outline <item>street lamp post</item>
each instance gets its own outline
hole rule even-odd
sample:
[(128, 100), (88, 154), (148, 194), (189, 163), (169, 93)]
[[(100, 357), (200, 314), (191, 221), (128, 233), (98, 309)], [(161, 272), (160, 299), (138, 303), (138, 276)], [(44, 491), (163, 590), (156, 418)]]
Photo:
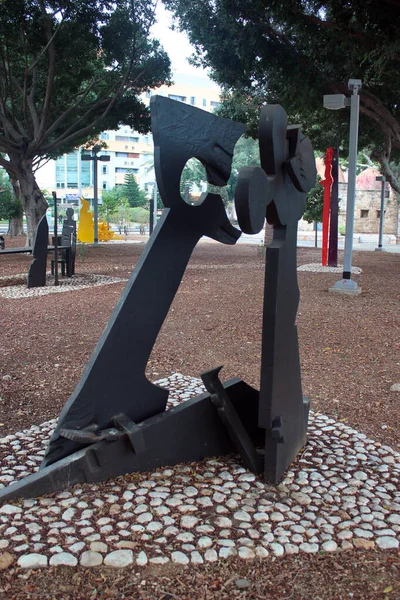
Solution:
[(385, 194), (385, 188), (386, 180), (385, 176), (377, 176), (376, 179), (377, 181), (381, 181), (381, 200), (380, 217), (379, 232), (378, 247), (374, 250), (381, 251), (382, 249), (383, 232), (384, 224), (384, 216)]
[(86, 161), (93, 160), (93, 175), (94, 197), (93, 203), (94, 213), (94, 244), (98, 244), (98, 161), (106, 162), (110, 161), (110, 156), (105, 155), (97, 156), (98, 151), (99, 153), (100, 147), (95, 145), (92, 149), (92, 155), (86, 154), (81, 154), (81, 160)]
[(157, 224), (157, 183), (155, 180), (153, 183), (153, 197), (150, 201), (150, 212), (149, 231), (149, 235), (151, 235)]
[(358, 295), (362, 292), (356, 282), (351, 280), (352, 256), (354, 225), (355, 194), (356, 190), (356, 167), (358, 143), (359, 107), (360, 100), (358, 92), (362, 85), (361, 80), (355, 79), (349, 79), (348, 86), (352, 93), (351, 98), (347, 98), (342, 94), (324, 95), (324, 107), (333, 110), (340, 109), (350, 105), (350, 126), (349, 149), (348, 184), (346, 216), (346, 225), (345, 240), (343, 272), (342, 279), (335, 284), (329, 291)]

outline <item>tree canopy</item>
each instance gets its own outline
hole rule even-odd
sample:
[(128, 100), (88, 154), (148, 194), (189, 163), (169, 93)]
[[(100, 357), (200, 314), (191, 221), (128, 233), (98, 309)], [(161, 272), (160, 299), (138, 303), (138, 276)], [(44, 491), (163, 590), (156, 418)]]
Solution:
[(400, 156), (400, 110), (399, 103), (400, 81), (398, 77), (400, 58), (399, 4), (390, 0), (349, 0), (345, 3), (339, 0), (215, 0), (163, 0), (166, 6), (172, 10), (181, 29), (186, 31), (196, 50), (193, 63), (210, 68), (214, 79), (223, 86), (222, 114), (249, 124), (253, 135), (258, 110), (263, 103), (279, 103), (285, 108), (292, 122), (300, 122), (316, 147), (322, 150), (329, 146), (346, 147), (349, 128), (349, 110), (329, 111), (322, 107), (323, 94), (349, 93), (347, 83), (350, 78), (362, 79), (360, 131), (360, 147), (369, 147), (371, 156), (379, 162), (387, 179), (399, 193), (400, 186), (389, 164), (391, 156)]
[(129, 172), (125, 174), (124, 183), (122, 187), (122, 193), (126, 198), (130, 207), (134, 208), (137, 207), (144, 206), (148, 203), (145, 193), (140, 189), (133, 172)]
[(111, 2), (99, 0), (15, 0), (1, 3), (0, 18), (0, 154), (0, 164), (20, 185), (22, 203), (28, 220), (28, 233), (32, 237), (34, 227), (45, 210), (46, 204), (34, 178), (33, 172), (41, 159), (63, 154), (105, 129), (116, 129), (122, 122), (142, 133), (150, 129), (150, 116), (148, 110), (137, 96), (148, 88), (156, 87), (169, 80), (170, 68), (169, 60), (158, 41), (149, 38), (149, 29), (154, 21), (155, 0), (115, 0)]

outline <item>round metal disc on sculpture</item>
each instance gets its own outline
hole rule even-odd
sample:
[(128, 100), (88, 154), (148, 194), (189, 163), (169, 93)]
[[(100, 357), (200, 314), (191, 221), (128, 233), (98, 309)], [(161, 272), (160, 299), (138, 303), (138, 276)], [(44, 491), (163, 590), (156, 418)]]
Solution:
[(282, 165), (286, 159), (286, 144), (287, 116), (283, 108), (279, 105), (269, 105), (262, 108), (260, 113), (259, 128), (259, 139), (261, 166), (268, 175), (278, 175), (281, 173)]
[(314, 155), (312, 145), (308, 137), (302, 136), (295, 156), (289, 159), (285, 165), (288, 173), (296, 189), (301, 192), (306, 193), (313, 187), (316, 177), (316, 171)]
[(266, 207), (272, 199), (271, 188), (268, 177), (262, 168), (255, 166), (243, 167), (239, 172), (237, 184), (235, 191), (235, 206), (240, 228), (245, 234), (255, 234), (260, 232), (264, 226), (266, 214)]

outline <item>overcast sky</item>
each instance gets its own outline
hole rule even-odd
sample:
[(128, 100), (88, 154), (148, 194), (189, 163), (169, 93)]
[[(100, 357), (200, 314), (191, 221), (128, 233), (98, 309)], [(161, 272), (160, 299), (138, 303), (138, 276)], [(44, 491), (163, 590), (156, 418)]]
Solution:
[(176, 31), (172, 31), (170, 27), (172, 23), (172, 16), (170, 12), (166, 10), (161, 2), (158, 2), (156, 12), (158, 22), (152, 27), (152, 33), (155, 38), (159, 39), (171, 60), (173, 73), (191, 75), (195, 75), (207, 78), (207, 72), (203, 69), (196, 68), (189, 64), (187, 60), (194, 50), (190, 44), (186, 34)]

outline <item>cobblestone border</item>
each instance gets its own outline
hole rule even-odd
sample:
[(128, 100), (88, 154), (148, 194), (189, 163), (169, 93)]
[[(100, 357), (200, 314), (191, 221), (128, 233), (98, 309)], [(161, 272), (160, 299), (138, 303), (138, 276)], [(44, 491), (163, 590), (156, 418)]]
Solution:
[[(299, 553), (335, 552), (355, 548), (399, 549), (400, 527), (400, 455), (390, 448), (372, 440), (344, 424), (321, 414), (310, 412), (309, 442), (278, 486), (269, 486), (241, 466), (234, 456), (156, 470), (150, 473), (136, 473), (100, 484), (77, 486), (70, 490), (40, 498), (5, 504), (0, 509), (0, 562), (33, 568), (51, 565), (116, 566), (162, 564), (170, 561), (183, 565), (211, 562), (237, 555), (245, 560)], [(0, 439), (0, 450), (4, 456), (0, 470), (0, 485), (7, 485), (37, 469), (55, 424), (53, 420)], [(169, 408), (205, 390), (200, 380), (177, 374), (157, 382), (171, 390)]]

